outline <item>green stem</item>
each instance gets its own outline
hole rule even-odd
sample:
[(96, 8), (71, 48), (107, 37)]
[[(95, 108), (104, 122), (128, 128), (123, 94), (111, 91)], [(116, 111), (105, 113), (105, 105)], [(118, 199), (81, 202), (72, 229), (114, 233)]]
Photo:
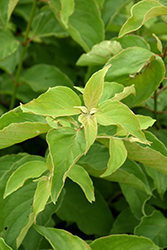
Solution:
[(30, 29), (34, 14), (37, 1), (38, 0), (34, 0), (31, 11), (29, 20), (27, 26), (24, 38), (22, 45), (21, 56), (20, 54), (20, 59), (16, 73), (16, 76), (14, 84), (14, 88), (11, 101), (10, 105), (10, 109), (14, 109), (13, 108), (15, 105), (16, 96), (17, 88), (19, 83), (20, 75), (22, 69), (23, 59), (25, 53), (27, 42), (28, 37)]

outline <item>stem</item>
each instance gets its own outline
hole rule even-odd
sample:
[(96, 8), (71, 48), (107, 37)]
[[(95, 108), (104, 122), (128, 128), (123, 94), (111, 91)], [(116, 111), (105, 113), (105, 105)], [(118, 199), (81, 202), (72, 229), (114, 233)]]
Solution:
[(34, 14), (37, 1), (38, 0), (34, 0), (31, 11), (29, 20), (27, 26), (24, 38), (22, 45), (21, 56), (20, 54), (20, 59), (16, 73), (16, 76), (14, 84), (14, 88), (11, 101), (10, 105), (10, 109), (14, 109), (13, 108), (15, 104), (16, 97), (17, 87), (19, 83), (20, 74), (22, 69), (23, 59), (25, 53), (27, 42), (28, 37), (30, 29)]

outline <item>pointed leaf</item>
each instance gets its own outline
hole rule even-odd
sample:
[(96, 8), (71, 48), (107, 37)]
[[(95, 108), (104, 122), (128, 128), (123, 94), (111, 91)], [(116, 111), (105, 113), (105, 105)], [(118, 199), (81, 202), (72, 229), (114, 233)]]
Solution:
[(8, 112), (4, 114), (0, 117), (0, 148), (3, 148), (8, 147), (12, 145), (26, 140), (47, 132), (50, 128), (46, 121), (43, 117), (37, 115), (31, 114), (27, 114), (23, 113), (19, 106), (18, 108), (15, 109)]
[[(103, 178), (109, 181), (122, 183), (134, 188), (141, 190), (147, 193), (147, 194), (151, 194), (150, 186), (149, 185), (147, 179), (145, 175), (138, 164), (131, 160), (127, 158), (127, 159), (123, 165), (112, 174), (108, 176), (107, 176)], [(81, 158), (78, 163), (80, 165), (86, 169), (86, 170), (91, 176), (100, 177), (103, 172), (107, 170), (107, 165), (109, 157), (108, 148), (107, 148), (103, 145), (95, 143), (92, 146), (86, 155), (81, 157)]]
[(94, 142), (96, 138), (97, 134), (97, 124), (96, 117), (94, 115), (86, 114), (81, 114), (78, 119), (79, 121), (80, 122), (81, 122), (84, 127), (85, 138), (86, 142), (86, 152), (88, 151), (90, 147)]
[(102, 250), (100, 249), (107, 250), (121, 250), (125, 249), (136, 250), (159, 250), (160, 248), (154, 244), (151, 240), (147, 239), (147, 238), (130, 235), (110, 235), (112, 236), (108, 236), (97, 239), (90, 244), (91, 249), (94, 250)]
[(100, 70), (93, 74), (86, 84), (85, 89), (84, 87), (83, 97), (85, 105), (88, 109), (90, 112), (92, 108), (97, 108), (98, 104), (102, 94), (103, 90), (104, 81), (104, 77), (106, 73), (110, 66), (109, 64), (108, 66)]
[(101, 43), (97, 44), (92, 47), (91, 51), (85, 54), (82, 54), (80, 58), (78, 60), (76, 64), (80, 66), (85, 66), (98, 65), (102, 65), (106, 63), (111, 57), (111, 56), (115, 55), (121, 51), (122, 49), (122, 48), (119, 42), (115, 41), (105, 40), (107, 41), (102, 41)]
[(152, 126), (155, 122), (156, 120), (148, 116), (138, 115), (136, 115), (139, 121), (141, 129), (144, 130), (142, 129), (147, 129), (147, 128)]
[[(167, 220), (161, 212), (156, 210), (151, 215), (146, 217), (146, 216), (141, 219), (141, 221), (140, 225), (136, 227), (135, 232), (135, 234), (140, 236), (141, 235), (150, 239), (156, 244), (162, 248), (165, 249), (163, 248), (167, 247), (167, 240), (166, 236), (167, 232)], [(151, 231), (150, 229), (151, 227)]]
[(29, 220), (26, 226), (22, 228), (22, 229), (19, 235), (16, 240), (16, 245), (18, 249), (21, 244), (28, 231), (33, 224), (34, 222), (34, 213), (31, 213), (29, 216)]
[(74, 0), (69, 0), (68, 2), (65, 0), (60, 0), (61, 4), (61, 9), (60, 14), (61, 12), (61, 17), (60, 17), (62, 22), (67, 29), (68, 27), (68, 23), (69, 17), (74, 11)]
[(36, 178), (38, 177), (47, 170), (46, 163), (42, 161), (30, 161), (22, 165), (14, 172), (13, 172), (8, 181), (6, 187), (5, 191), (4, 198), (6, 197), (24, 185), (25, 181), (29, 179), (30, 178)]
[(19, 42), (18, 42), (10, 31), (5, 29), (0, 29), (0, 38), (1, 36), (0, 43), (0, 61), (4, 59), (8, 56), (15, 52), (17, 49), (19, 45)]
[(12, 248), (10, 247), (5, 243), (4, 239), (0, 237), (0, 249), (3, 250), (12, 250)]
[(157, 42), (157, 47), (161, 54), (162, 56), (163, 52), (163, 48), (161, 40), (154, 34), (153, 35), (155, 38)]
[(134, 84), (130, 86), (124, 88), (123, 92), (115, 94), (115, 96), (111, 99), (114, 100), (118, 100), (119, 101), (125, 98), (131, 94), (136, 95), (136, 93), (135, 89)]
[(34, 220), (36, 221), (36, 218), (39, 213), (45, 209), (45, 206), (50, 196), (51, 192), (51, 179), (47, 178), (49, 177), (43, 176), (39, 181), (37, 185), (37, 188), (34, 195), (33, 206), (33, 211), (35, 216)]
[(143, 147), (140, 145), (136, 143), (132, 143), (127, 141), (124, 142), (126, 148), (128, 152), (128, 156), (129, 158), (142, 163), (159, 171), (166, 175), (167, 175), (167, 156), (165, 156), (158, 151), (154, 149), (150, 146)]
[[(57, 0), (50, 0), (49, 4), (54, 13), (55, 13), (56, 17), (75, 41), (81, 45), (86, 52), (90, 50), (92, 46), (100, 42), (104, 39), (104, 26), (100, 16), (100, 14), (98, 6), (94, 0), (90, 0), (85, 2), (84, 0), (75, 0), (75, 5), (74, 12), (69, 16), (68, 23), (68, 27), (64, 25), (64, 20), (62, 20), (61, 11), (62, 7), (59, 1)], [(67, 17), (72, 11), (73, 7), (72, 7), (68, 9), (68, 13)], [(66, 13), (66, 12), (64, 12), (64, 18)], [(94, 25), (91, 24), (93, 23)], [(65, 11), (65, 7), (64, 10)]]
[(6, 25), (8, 21), (9, 20), (12, 13), (15, 7), (19, 0), (1, 0), (0, 3), (0, 17), (4, 25)]
[(56, 201), (64, 185), (65, 180), (72, 167), (80, 157), (84, 154), (86, 146), (83, 130), (77, 130), (70, 128), (62, 128), (58, 129), (49, 131), (48, 135), (47, 136), (47, 140), (49, 147), (52, 162), (54, 166), (54, 175), (52, 181), (52, 187), (51, 194), (53, 202), (57, 202)]
[(167, 15), (167, 7), (164, 6), (157, 1), (149, 0), (145, 1), (141, 1), (134, 5), (133, 6), (131, 9), (131, 17), (129, 17), (125, 24), (122, 27), (119, 34), (120, 37), (126, 34), (136, 30), (140, 28), (145, 22), (154, 17), (161, 15)]
[(80, 166), (76, 164), (75, 164), (69, 173), (68, 176), (72, 181), (77, 183), (82, 189), (85, 194), (85, 195), (89, 202), (95, 201), (94, 192), (93, 182), (92, 181), (87, 172)]
[(81, 113), (78, 109), (74, 108), (74, 106), (81, 106), (81, 102), (79, 98), (76, 93), (71, 90), (70, 88), (62, 86), (58, 86), (56, 87), (50, 88), (50, 89), (43, 94), (42, 94), (36, 99), (24, 105), (22, 103), (21, 107), (24, 112), (26, 112), (38, 114), (45, 116), (69, 116)]
[(35, 227), (36, 231), (45, 237), (54, 249), (64, 249), (83, 250), (91, 250), (91, 249), (87, 243), (77, 236), (75, 236), (68, 232), (64, 230), (51, 228), (47, 228), (42, 226), (37, 225), (33, 226)]
[(37, 64), (39, 65), (35, 65), (28, 69), (24, 75), (21, 80), (25, 82), (35, 91), (45, 91), (50, 87), (54, 87), (58, 85), (65, 86), (72, 88), (73, 86), (73, 84), (69, 78), (56, 67), (52, 65), (42, 64)]
[(106, 171), (101, 175), (101, 177), (105, 177), (112, 174), (114, 172), (124, 163), (127, 157), (127, 153), (126, 149), (122, 140), (118, 139), (113, 139), (111, 136), (109, 143), (109, 150), (110, 156), (107, 166), (108, 164), (108, 167)]
[(143, 133), (141, 132), (139, 122), (137, 118), (133, 112), (125, 105), (117, 101), (107, 100), (99, 105), (98, 110), (99, 110), (95, 115), (97, 119), (97, 122), (104, 126), (113, 125), (120, 125), (124, 130), (138, 138), (147, 143), (147, 142)]

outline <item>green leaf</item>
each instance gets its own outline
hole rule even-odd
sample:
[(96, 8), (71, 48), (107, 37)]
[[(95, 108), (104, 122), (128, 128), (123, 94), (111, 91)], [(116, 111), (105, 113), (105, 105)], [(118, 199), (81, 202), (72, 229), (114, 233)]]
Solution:
[(122, 8), (128, 4), (129, 0), (116, 0), (118, 1), (110, 0), (105, 0), (103, 6), (102, 11), (101, 9), (102, 17), (102, 18), (106, 26), (110, 23), (119, 12)]
[(127, 86), (129, 86), (133, 84), (135, 85), (136, 95), (137, 96), (130, 95), (122, 101), (130, 107), (133, 107), (138, 105), (144, 101), (151, 97), (151, 96), (158, 87), (161, 82), (163, 81), (165, 69), (164, 71), (164, 64), (160, 56), (157, 57), (151, 57), (150, 61), (149, 63), (141, 74), (140, 73), (133, 76), (123, 83)]
[(80, 106), (81, 102), (79, 98), (76, 93), (69, 88), (67, 87), (62, 86), (59, 86), (51, 88), (43, 94), (40, 95), (37, 99), (33, 100), (27, 104), (23, 105), (22, 103), (21, 105), (21, 109), (25, 112), (34, 113), (39, 115), (48, 116), (69, 116), (77, 114), (81, 113), (80, 112), (79, 110), (74, 107), (76, 106)]
[[(19, 235), (20, 234), (22, 229), (26, 226), (29, 221), (29, 217), (32, 212), (32, 205), (33, 197), (36, 186), (36, 185), (37, 184), (29, 182), (25, 184), (23, 188), (16, 191), (13, 195), (8, 197), (4, 200), (3, 197), (0, 197), (0, 201), (1, 205), (0, 204), (1, 213), (0, 224), (1, 222), (0, 231), (2, 236), (9, 245), (14, 249), (16, 249), (16, 240)], [(5, 178), (7, 175), (2, 179), (1, 180), (1, 184), (0, 191), (2, 195), (4, 187), (1, 186), (5, 185)]]
[(27, 83), (33, 90), (37, 92), (40, 91), (45, 91), (50, 87), (54, 87), (58, 85), (65, 86), (72, 88), (73, 86), (73, 84), (69, 78), (56, 67), (51, 65), (41, 64), (37, 64), (28, 69), (24, 75), (21, 79), (23, 81)]
[(154, 17), (162, 15), (167, 15), (167, 7), (164, 6), (157, 1), (149, 0), (147, 1), (141, 1), (136, 4), (132, 6), (131, 11), (131, 17), (129, 17), (125, 24), (122, 27), (119, 33), (119, 37), (136, 30), (140, 28), (145, 22)]
[(83, 130), (76, 130), (72, 128), (59, 128), (61, 129), (51, 130), (49, 131), (47, 136), (47, 140), (49, 147), (51, 158), (54, 168), (54, 173), (52, 181), (52, 186), (51, 195), (53, 202), (57, 202), (56, 201), (64, 185), (65, 180), (72, 167), (77, 161), (84, 153), (85, 152), (86, 144), (83, 132)]
[(29, 179), (30, 178), (36, 178), (38, 177), (47, 170), (46, 163), (43, 161), (29, 161), (20, 166), (15, 172), (13, 172), (8, 181), (6, 187), (4, 197), (5, 198), (12, 193), (24, 185), (25, 181)]
[(133, 234), (134, 230), (135, 227), (139, 224), (139, 220), (136, 219), (132, 213), (130, 209), (131, 208), (126, 208), (119, 214), (114, 222), (112, 230), (111, 229), (110, 234), (118, 234), (129, 233)]
[[(75, 0), (75, 8), (73, 13), (69, 16), (68, 21), (68, 28), (66, 23), (66, 28), (64, 25), (64, 20), (62, 20), (61, 12), (62, 8), (60, 1), (56, 0), (52, 0), (48, 3), (55, 14), (56, 17), (75, 41), (81, 45), (86, 52), (90, 50), (92, 46), (100, 42), (104, 39), (104, 28), (103, 23), (100, 17), (100, 13), (97, 5), (95, 1), (94, 0), (90, 0), (85, 2), (84, 0)], [(68, 9), (68, 15), (64, 11), (63, 17), (68, 16), (72, 12), (72, 8)], [(65, 11), (65, 7), (64, 10)]]
[(91, 147), (87, 153), (86, 155), (82, 156), (79, 160), (77, 164), (78, 164), (84, 167), (89, 174), (93, 176), (98, 177), (106, 170), (108, 161), (109, 159), (109, 154), (108, 150), (105, 146), (95, 142)]
[(143, 69), (146, 63), (146, 66), (152, 56), (155, 56), (152, 52), (146, 49), (139, 47), (133, 46), (135, 47), (129, 47), (125, 49), (124, 48), (121, 52), (114, 56), (110, 58), (110, 60), (106, 63), (113, 65), (111, 66), (106, 74), (105, 81), (116, 81), (116, 82), (124, 84), (125, 81), (130, 78), (131, 75), (136, 74), (136, 73), (141, 71), (142, 67)]
[(149, 176), (154, 180), (154, 184), (157, 189), (157, 191), (159, 194), (162, 200), (163, 200), (163, 198), (164, 194), (167, 189), (167, 176), (166, 176), (158, 171), (149, 167), (145, 166), (146, 171)]
[(84, 54), (81, 55), (76, 64), (80, 66), (87, 66), (98, 65), (102, 65), (106, 63), (111, 57), (119, 53), (122, 49), (122, 48), (119, 42), (115, 41), (105, 40), (107, 41), (102, 41), (101, 43), (94, 45), (90, 51), (88, 53)]
[(29, 216), (29, 220), (26, 226), (22, 228), (21, 232), (20, 233), (16, 240), (16, 244), (17, 248), (19, 248), (23, 240), (31, 226), (33, 225), (34, 221), (34, 213), (31, 213)]
[(45, 237), (54, 249), (64, 249), (83, 250), (91, 250), (91, 249), (87, 243), (77, 236), (75, 236), (68, 232), (64, 230), (51, 228), (47, 228), (42, 226), (36, 225), (34, 226), (36, 231)]
[(43, 117), (32, 114), (27, 114), (23, 113), (21, 109), (19, 107), (15, 109), (8, 112), (4, 114), (0, 117), (0, 149), (5, 148), (17, 143), (21, 142), (39, 135), (43, 133), (46, 133), (50, 128), (46, 121)]
[(167, 175), (167, 157), (158, 151), (152, 148), (152, 146), (149, 146), (143, 147), (140, 145), (136, 143), (132, 143), (127, 141), (124, 142), (126, 148), (128, 152), (128, 157), (133, 160), (140, 162), (161, 172), (166, 175)]
[(147, 201), (151, 198), (151, 193), (150, 195), (138, 189), (134, 188), (131, 187), (120, 183), (120, 186), (122, 190), (124, 196), (129, 205), (132, 212), (137, 219), (140, 220), (143, 215), (146, 215), (145, 210), (145, 205)]
[(39, 14), (33, 18), (32, 27), (32, 31), (35, 36), (42, 37), (54, 36), (59, 37), (64, 37), (68, 36), (68, 33), (65, 31), (57, 20), (54, 14), (49, 7), (50, 6), (45, 6), (45, 7), (41, 9)]
[(3, 250), (12, 250), (12, 248), (10, 247), (5, 243), (4, 239), (0, 237), (0, 249)]
[(39, 213), (44, 210), (47, 202), (50, 196), (51, 192), (51, 179), (45, 176), (43, 176), (39, 181), (37, 185), (37, 188), (34, 195), (33, 206), (33, 210), (35, 217), (34, 219), (36, 223), (36, 218)]
[(20, 56), (20, 53), (21, 45), (19, 45), (16, 51), (10, 55), (6, 58), (1, 61), (0, 62), (0, 68), (7, 72), (8, 74), (12, 74), (13, 73), (15, 69), (17, 64), (18, 64)]
[(118, 93), (119, 93), (123, 92), (124, 88), (125, 87), (121, 84), (114, 82), (104, 82), (104, 86), (103, 93), (100, 99), (99, 103), (100, 103), (107, 100), (112, 98)]
[(100, 70), (93, 74), (86, 84), (84, 89), (83, 96), (84, 101), (85, 105), (88, 109), (90, 112), (91, 110), (91, 109), (99, 107), (98, 106), (98, 104), (100, 100), (103, 90), (104, 81), (104, 77), (108, 69), (109, 69), (110, 65), (108, 65), (108, 66)]
[(162, 81), (164, 77), (164, 71), (165, 73), (164, 64), (162, 58), (154, 54), (148, 50), (140, 47), (131, 47), (121, 51), (120, 53), (110, 59), (106, 64), (112, 64), (105, 76), (105, 80), (110, 82), (115, 81), (124, 85), (125, 87), (134, 84), (136, 92), (136, 96), (131, 95), (127, 97), (124, 101), (128, 106), (132, 107), (139, 104), (144, 101), (148, 99), (157, 88)]
[[(135, 234), (140, 236), (141, 235), (150, 239), (156, 244), (160, 247), (164, 249), (167, 245), (166, 232), (167, 234), (167, 220), (164, 216), (160, 211), (155, 210), (150, 216), (144, 217), (141, 220), (141, 221), (140, 225), (136, 227), (135, 232)], [(151, 227), (151, 231), (150, 229)]]
[(123, 92), (115, 94), (115, 95), (112, 99), (112, 100), (116, 100), (119, 101), (125, 98), (131, 94), (136, 95), (136, 93), (134, 85), (130, 85), (132, 86), (125, 87), (123, 91)]
[(161, 54), (162, 56), (163, 52), (163, 48), (161, 40), (154, 34), (153, 35), (155, 38), (157, 42), (157, 47), (159, 51)]
[(79, 185), (85, 194), (86, 197), (91, 204), (93, 200), (94, 201), (95, 201), (94, 192), (93, 182), (92, 181), (87, 172), (87, 171), (84, 170), (84, 168), (76, 164), (75, 164), (69, 173), (68, 176), (71, 180)]
[(101, 177), (105, 177), (110, 175), (118, 169), (125, 161), (127, 157), (127, 152), (125, 147), (123, 141), (119, 139), (115, 139), (111, 137), (109, 143), (109, 150), (110, 156), (107, 166), (108, 164), (108, 167), (106, 171), (101, 175)]
[(66, 29), (67, 27), (68, 29), (69, 16), (71, 16), (71, 15), (74, 11), (74, 0), (69, 0), (67, 3), (66, 0), (60, 0), (61, 4), (61, 9), (60, 14), (61, 12), (61, 17), (60, 17), (62, 22)]
[(141, 129), (144, 130), (142, 129), (147, 129), (147, 128), (152, 126), (155, 122), (156, 120), (148, 116), (138, 115), (136, 115), (139, 121)]
[(122, 37), (116, 38), (113, 39), (120, 43), (123, 49), (125, 49), (129, 47), (133, 47), (135, 46), (144, 48), (148, 50), (150, 50), (150, 46), (148, 42), (146, 42), (146, 41), (143, 37), (132, 34), (129, 34)]
[(104, 237), (97, 239), (90, 244), (91, 249), (94, 250), (102, 250), (100, 249), (107, 250), (120, 250), (124, 249), (137, 250), (156, 250), (160, 249), (159, 247), (155, 245), (152, 241), (146, 238), (142, 237), (135, 236), (131, 235), (112, 235), (110, 236)]
[(125, 131), (140, 139), (144, 142), (147, 143), (147, 142), (143, 133), (141, 132), (139, 122), (137, 118), (133, 112), (125, 105), (117, 101), (116, 101), (109, 100), (105, 101), (99, 105), (98, 110), (99, 110), (95, 115), (97, 119), (97, 122), (104, 126), (113, 125), (118, 125), (122, 127)]
[(0, 29), (0, 38), (1, 36), (0, 43), (0, 61), (4, 59), (16, 51), (19, 45), (19, 42), (18, 42), (10, 31), (5, 29)]
[(1, 0), (0, 5), (0, 17), (4, 25), (7, 25), (7, 21), (8, 22), (13, 11), (15, 7), (19, 0)]
[(4, 175), (2, 174), (6, 174), (4, 173), (9, 170), (14, 163), (22, 158), (23, 157), (28, 155), (25, 153), (20, 153), (16, 155), (14, 154), (10, 155), (6, 155), (0, 158), (0, 167), (1, 165), (0, 172), (0, 178)]
[(96, 138), (97, 134), (97, 124), (96, 117), (94, 115), (86, 114), (81, 114), (78, 119), (79, 123), (80, 121), (84, 127), (85, 138), (86, 142), (86, 152), (88, 151), (90, 147), (94, 142)]
[[(56, 205), (55, 205), (52, 203), (47, 204), (44, 211), (38, 215), (37, 219), (37, 223), (38, 225), (49, 226), (54, 226), (55, 224), (55, 222), (53, 222), (52, 215), (60, 208), (62, 201), (64, 193), (61, 195)], [(22, 243), (22, 244), (26, 250), (27, 249), (36, 250), (40, 248), (42, 249), (44, 247), (43, 242), (43, 237), (33, 228), (35, 227), (31, 227), (27, 233)], [(20, 238), (17, 238), (17, 243), (19, 239)], [(41, 248), (40, 246), (41, 244)]]
[(151, 190), (147, 180), (146, 176), (140, 167), (137, 163), (127, 158), (127, 159), (123, 165), (115, 172), (112, 175), (105, 177), (106, 180), (114, 182), (118, 182), (124, 184), (125, 184), (130, 187), (135, 188), (147, 193), (147, 194), (151, 194)]
[(61, 220), (69, 222), (75, 222), (80, 230), (86, 234), (89, 235), (95, 234), (99, 235), (103, 235), (108, 234), (110, 229), (112, 225), (113, 219), (112, 215), (107, 203), (102, 195), (96, 189), (95, 196), (95, 202), (91, 203), (89, 203), (84, 194), (79, 186), (68, 179), (67, 179), (65, 187), (65, 194), (61, 207), (57, 212), (58, 217), (62, 219)]

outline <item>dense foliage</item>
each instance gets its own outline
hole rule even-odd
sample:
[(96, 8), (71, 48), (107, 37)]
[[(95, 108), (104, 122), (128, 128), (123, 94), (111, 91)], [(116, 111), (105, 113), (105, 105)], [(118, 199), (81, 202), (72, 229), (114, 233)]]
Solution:
[(167, 55), (167, 0), (145, 0), (139, 1), (125, 0), (0, 0), (0, 7), (0, 153), (0, 250), (42, 250), (46, 249), (75, 250), (150, 250), (167, 249), (167, 105), (166, 101), (167, 95), (166, 59)]

